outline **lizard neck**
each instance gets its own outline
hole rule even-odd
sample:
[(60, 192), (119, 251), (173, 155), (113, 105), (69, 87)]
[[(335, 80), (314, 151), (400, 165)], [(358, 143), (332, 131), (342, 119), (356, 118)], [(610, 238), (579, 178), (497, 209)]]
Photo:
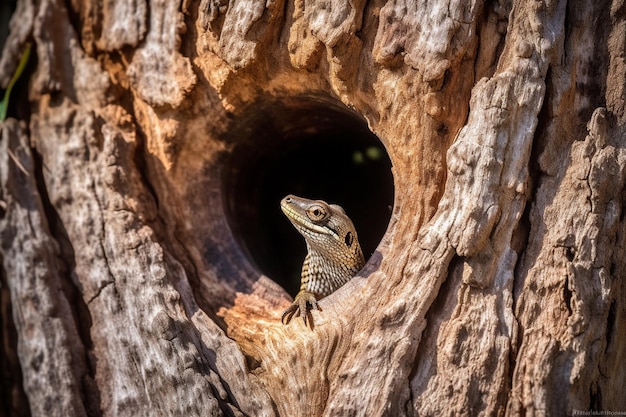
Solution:
[(320, 297), (328, 295), (335, 291), (351, 279), (362, 267), (364, 263), (363, 261), (355, 263), (338, 262), (331, 258), (322, 254), (307, 244), (308, 253), (305, 259), (302, 270), (301, 279), (301, 290), (309, 291)]

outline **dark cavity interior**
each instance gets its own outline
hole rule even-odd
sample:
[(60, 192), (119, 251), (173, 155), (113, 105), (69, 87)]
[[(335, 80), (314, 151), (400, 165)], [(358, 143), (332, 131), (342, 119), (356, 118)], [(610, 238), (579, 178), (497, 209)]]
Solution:
[(304, 239), (290, 223), (279, 208), (280, 199), (289, 194), (341, 205), (354, 223), (366, 260), (372, 255), (386, 230), (392, 211), (394, 191), (390, 160), (382, 143), (369, 129), (364, 119), (340, 103), (316, 98), (300, 98), (253, 104), (245, 113), (234, 119), (226, 139), (234, 145), (224, 173), (224, 189), (228, 221), (240, 245), (255, 266), (294, 296), (299, 289), (300, 273), (306, 250)]

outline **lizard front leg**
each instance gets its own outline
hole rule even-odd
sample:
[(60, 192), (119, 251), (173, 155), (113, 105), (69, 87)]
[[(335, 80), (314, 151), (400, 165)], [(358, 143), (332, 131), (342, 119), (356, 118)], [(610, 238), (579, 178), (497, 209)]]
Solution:
[(302, 316), (305, 326), (307, 325), (307, 318), (308, 310), (307, 304), (311, 304), (311, 309), (321, 310), (317, 303), (317, 299), (314, 293), (305, 290), (301, 290), (296, 296), (291, 306), (286, 309), (283, 313), (280, 321), (284, 324), (288, 324), (294, 315), (295, 317)]

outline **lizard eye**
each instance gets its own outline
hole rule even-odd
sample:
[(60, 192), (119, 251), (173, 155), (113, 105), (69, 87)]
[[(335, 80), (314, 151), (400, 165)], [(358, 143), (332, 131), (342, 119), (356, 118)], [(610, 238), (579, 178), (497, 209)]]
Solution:
[(306, 211), (307, 216), (313, 221), (319, 221), (325, 218), (327, 214), (325, 209), (321, 206), (317, 205), (312, 205), (314, 206), (309, 207)]

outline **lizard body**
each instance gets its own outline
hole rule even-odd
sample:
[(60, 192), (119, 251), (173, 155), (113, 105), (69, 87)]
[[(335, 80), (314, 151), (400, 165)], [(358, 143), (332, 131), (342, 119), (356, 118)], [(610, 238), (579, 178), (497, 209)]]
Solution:
[(281, 209), (294, 226), (305, 239), (308, 252), (303, 264), (300, 291), (296, 296), (292, 305), (284, 311), (281, 321), (288, 323), (294, 315), (301, 315), (306, 325), (307, 307), (308, 302), (313, 308), (318, 309), (317, 300), (332, 293), (352, 278), (364, 265), (365, 261), (358, 239), (356, 231), (351, 221), (340, 206), (332, 204), (319, 200), (311, 200), (289, 195), (281, 200)]

